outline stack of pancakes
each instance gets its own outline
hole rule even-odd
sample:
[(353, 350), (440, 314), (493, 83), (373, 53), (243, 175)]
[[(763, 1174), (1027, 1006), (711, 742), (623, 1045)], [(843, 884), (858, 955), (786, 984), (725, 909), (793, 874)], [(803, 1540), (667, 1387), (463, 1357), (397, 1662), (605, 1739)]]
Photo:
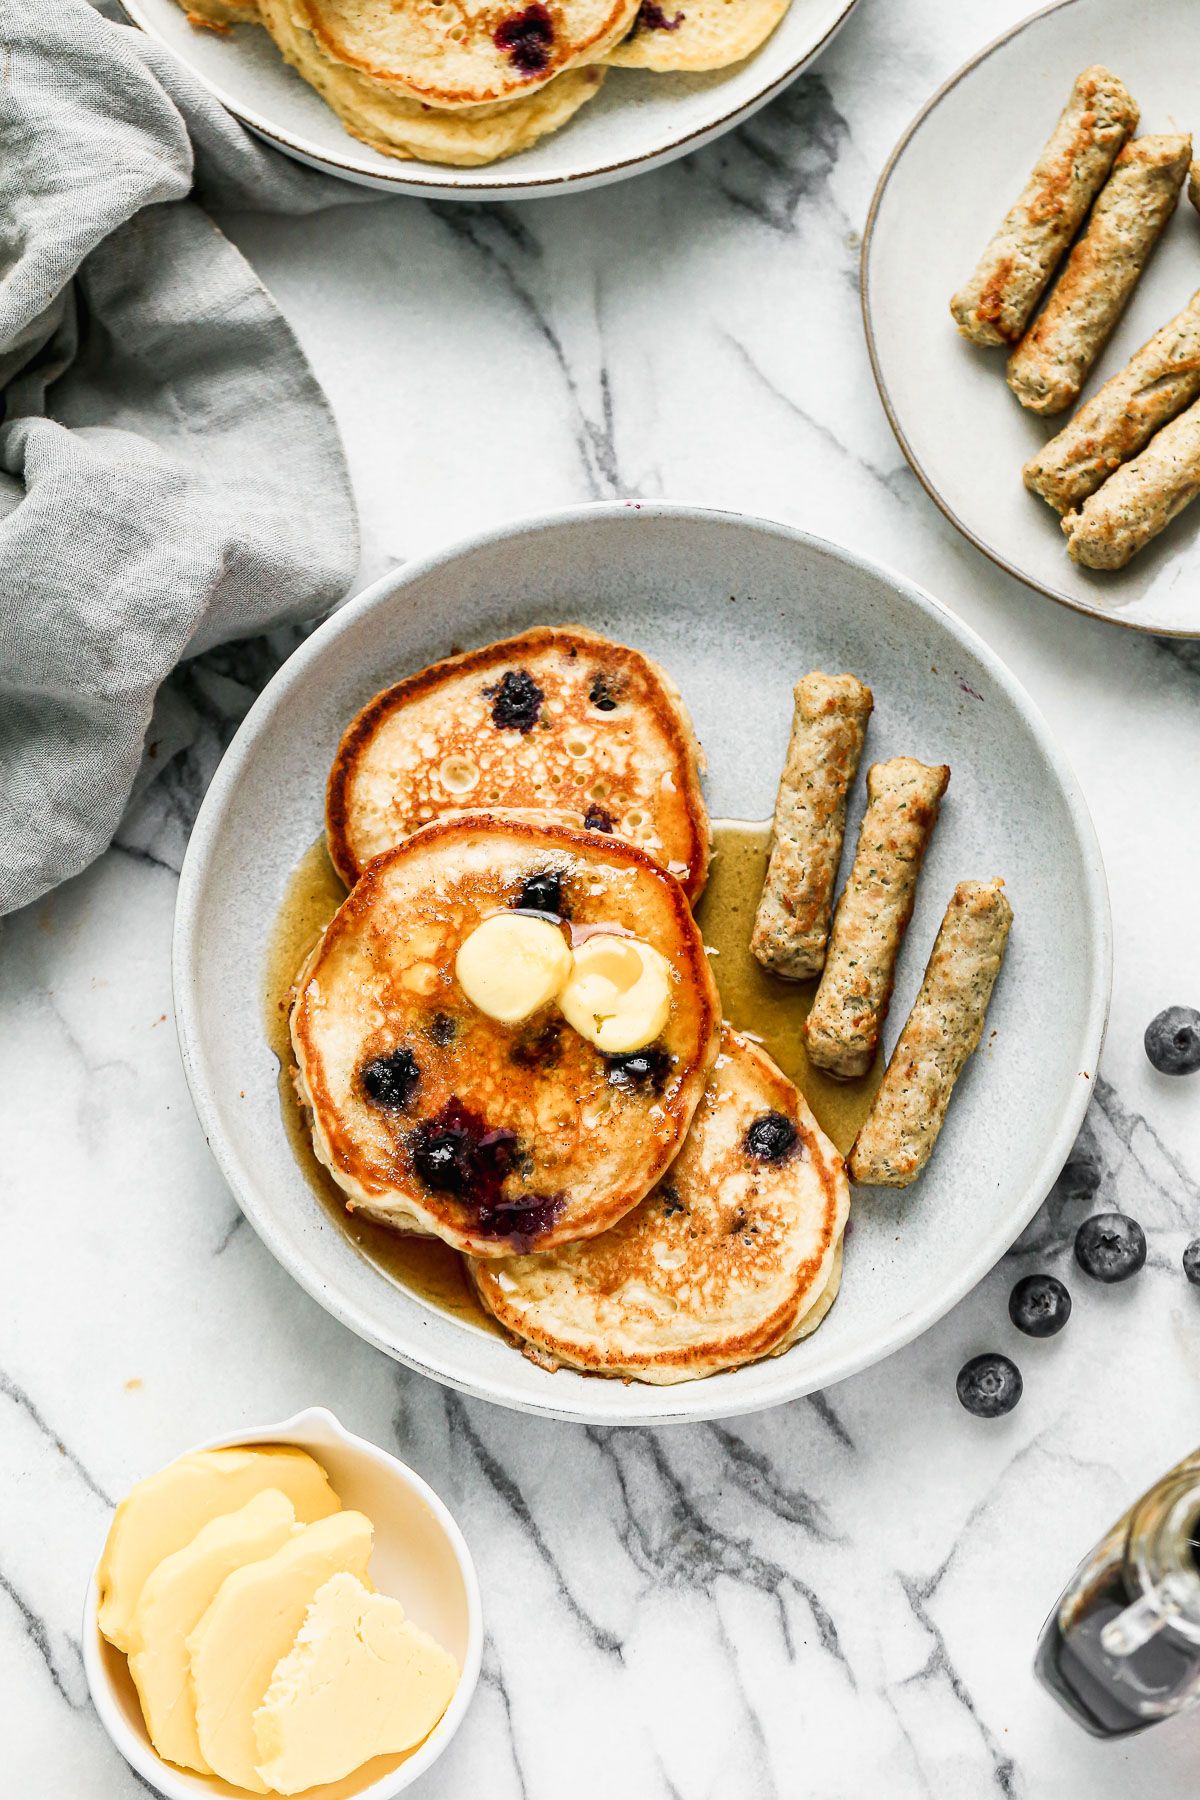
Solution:
[(565, 123), (597, 93), (608, 65), (668, 71), (713, 69), (740, 60), (760, 45), (785, 12), (790, 0), (685, 0), (667, 7), (645, 0), (510, 0), (508, 7), (463, 0), (179, 0), (193, 23), (223, 31), (236, 24), (259, 24), (267, 30), (288, 63), (321, 95), (351, 134), (385, 155), (466, 166), (490, 163), (527, 147)]
[[(309, 1115), (315, 1149), (351, 1207), (397, 1230), (437, 1236), (463, 1253), (478, 1298), (535, 1361), (661, 1383), (690, 1379), (784, 1351), (818, 1324), (836, 1296), (849, 1195), (843, 1163), (794, 1087), (759, 1048), (721, 1023), (719, 997), (691, 906), (705, 884), (711, 839), (700, 784), (701, 753), (680, 695), (664, 672), (642, 654), (580, 629), (542, 629), (435, 665), (373, 698), (343, 734), (327, 786), (327, 835), (332, 860), (351, 891), (298, 974), (290, 1020), (298, 1091)], [(575, 954), (598, 933), (648, 946), (669, 970), (669, 1006), (656, 1036), (620, 1054), (602, 1052), (551, 999), (512, 1024), (480, 1008), (463, 986), (458, 958), (463, 942), (494, 917), (530, 916), (560, 932)]]

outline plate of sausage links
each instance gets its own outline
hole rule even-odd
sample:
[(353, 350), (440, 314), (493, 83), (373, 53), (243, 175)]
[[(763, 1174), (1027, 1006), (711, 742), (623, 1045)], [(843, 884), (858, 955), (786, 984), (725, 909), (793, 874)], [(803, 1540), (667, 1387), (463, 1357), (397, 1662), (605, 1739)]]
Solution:
[(1191, 0), (1160, 0), (1150, 9), (1118, 0), (1062, 0), (996, 41), (950, 79), (912, 124), (886, 166), (872, 202), (862, 258), (862, 298), (869, 350), (883, 402), (906, 456), (931, 497), (958, 529), (1003, 568), (1055, 601), (1129, 628), (1182, 637), (1200, 636), (1200, 463), (1200, 107), (1186, 73), (1200, 66), (1200, 8)]
[(206, 797), (182, 871), (175, 932), (175, 998), (185, 1069), (209, 1143), (244, 1211), (281, 1262), (322, 1305), (387, 1353), (451, 1385), (527, 1411), (604, 1423), (643, 1423), (744, 1413), (821, 1388), (888, 1354), (930, 1325), (987, 1272), (1032, 1216), (1065, 1162), (1090, 1096), (1109, 998), (1110, 952), (1106, 881), (1086, 805), (1043, 720), (996, 655), (933, 598), (853, 553), (768, 521), (649, 502), (589, 507), (511, 525), (393, 572), (316, 631), (280, 671), (245, 720)]

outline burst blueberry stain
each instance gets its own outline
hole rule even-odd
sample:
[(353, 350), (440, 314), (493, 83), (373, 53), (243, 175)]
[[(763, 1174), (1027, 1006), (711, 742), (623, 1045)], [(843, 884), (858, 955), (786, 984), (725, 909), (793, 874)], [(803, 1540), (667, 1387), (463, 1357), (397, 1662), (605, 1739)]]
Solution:
[(615, 822), (612, 815), (603, 807), (593, 804), (588, 807), (584, 820), (584, 826), (586, 830), (600, 832), (604, 834), (613, 834)]
[(638, 11), (634, 31), (651, 30), (673, 32), (683, 23), (685, 16), (684, 12), (679, 12), (672, 18), (668, 18), (663, 8), (653, 0), (644, 0)]
[(534, 74), (543, 71), (549, 64), (554, 36), (554, 23), (550, 10), (538, 0), (503, 20), (494, 33), (493, 42), (523, 74)]
[(764, 1114), (754, 1120), (749, 1127), (744, 1140), (747, 1153), (758, 1160), (770, 1163), (779, 1162), (790, 1153), (796, 1144), (798, 1133), (795, 1125), (786, 1115), (773, 1111)]
[(536, 1070), (552, 1068), (559, 1062), (561, 1053), (561, 1026), (557, 1020), (550, 1020), (534, 1033), (518, 1038), (510, 1052), (510, 1060), (519, 1067)]
[(405, 1046), (365, 1063), (360, 1071), (361, 1085), (368, 1099), (373, 1105), (384, 1110), (400, 1110), (406, 1105), (420, 1079), (420, 1070), (413, 1052)]
[(539, 720), (544, 694), (527, 670), (507, 670), (498, 684), (484, 690), (485, 696), (492, 700), (492, 720), (497, 729), (511, 729), (526, 735)]
[(490, 1128), (483, 1117), (452, 1096), (439, 1113), (422, 1122), (410, 1136), (410, 1152), (416, 1172), (429, 1189), (449, 1195), (469, 1209), (470, 1222), (481, 1235), (506, 1239), (518, 1250), (528, 1249), (551, 1227), (563, 1209), (564, 1195), (527, 1193), (506, 1199), (502, 1185), (517, 1161), (517, 1134), (504, 1128)]
[(456, 1025), (454, 1019), (448, 1014), (440, 1012), (435, 1014), (428, 1027), (428, 1035), (433, 1042), (441, 1047), (445, 1047), (453, 1040), (456, 1033)]

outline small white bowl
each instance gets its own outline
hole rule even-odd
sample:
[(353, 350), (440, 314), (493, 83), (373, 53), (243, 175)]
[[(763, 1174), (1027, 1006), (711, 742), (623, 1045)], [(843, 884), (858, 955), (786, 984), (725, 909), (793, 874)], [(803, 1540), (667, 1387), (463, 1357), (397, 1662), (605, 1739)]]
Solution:
[[(265, 1443), (284, 1443), (306, 1449), (323, 1465), (344, 1506), (362, 1511), (377, 1527), (370, 1573), (379, 1591), (400, 1599), (414, 1622), (432, 1633), (459, 1660), (461, 1677), (448, 1709), (429, 1737), (408, 1755), (378, 1758), (344, 1780), (306, 1790), (305, 1800), (392, 1800), (431, 1767), (450, 1743), (470, 1704), (479, 1675), (482, 1647), (481, 1600), (473, 1560), (460, 1528), (435, 1492), (407, 1466), (377, 1446), (347, 1431), (327, 1408), (311, 1408), (278, 1424), (244, 1429), (190, 1447), (194, 1450)], [(86, 1594), (82, 1637), (84, 1666), (95, 1708), (112, 1741), (130, 1766), (167, 1800), (205, 1800), (244, 1793), (216, 1777), (190, 1773), (162, 1761), (151, 1746), (125, 1656), (102, 1638), (97, 1621), (98, 1593), (95, 1571)]]

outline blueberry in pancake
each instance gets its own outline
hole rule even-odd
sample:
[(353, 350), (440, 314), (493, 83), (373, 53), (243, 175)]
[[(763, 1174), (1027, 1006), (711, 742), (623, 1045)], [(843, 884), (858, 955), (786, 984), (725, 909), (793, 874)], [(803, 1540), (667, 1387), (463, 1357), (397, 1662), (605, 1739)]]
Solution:
[(639, 1203), (670, 1166), (684, 1140), (718, 1048), (719, 1001), (700, 935), (680, 884), (644, 851), (618, 838), (527, 816), (466, 814), (430, 824), (372, 862), (327, 928), (298, 978), (290, 1021), (299, 1092), (310, 1116), (315, 1151), (347, 1196), (347, 1205), (399, 1230), (433, 1235), (480, 1258), (547, 1249), (604, 1231)]
[(842, 1158), (817, 1125), (803, 1099), (761, 1049), (725, 1026), (718, 1057), (680, 1154), (650, 1196), (603, 1234), (541, 1254), (467, 1263), (482, 1303), (537, 1363), (664, 1385), (695, 1379), (781, 1353), (817, 1327), (836, 1297), (850, 1192)]
[(327, 786), (326, 819), (330, 859), (350, 887), (369, 861), (431, 820), (465, 810), (537, 812), (553, 815), (597, 834), (633, 841), (680, 880), (693, 903), (705, 885), (710, 847), (709, 825), (700, 785), (701, 753), (684, 704), (670, 677), (645, 655), (580, 628), (540, 628), (436, 664), (376, 695), (345, 730)]

